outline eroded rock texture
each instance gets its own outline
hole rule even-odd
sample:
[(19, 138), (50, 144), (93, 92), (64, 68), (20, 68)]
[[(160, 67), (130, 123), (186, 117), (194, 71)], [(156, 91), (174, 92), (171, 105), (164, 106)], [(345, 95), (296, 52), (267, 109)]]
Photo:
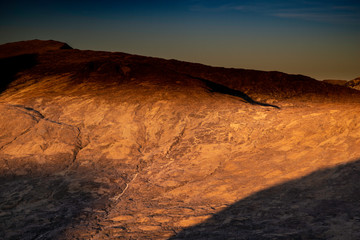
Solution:
[(215, 68), (202, 65), (126, 54), (75, 50), (62, 43), (34, 41), (1, 45), (1, 63), (4, 74), (0, 99), (0, 238), (5, 239), (336, 239), (359, 239), (360, 230), (359, 181), (360, 137), (360, 95), (359, 91), (314, 80), (308, 77), (281, 73), (238, 69)]

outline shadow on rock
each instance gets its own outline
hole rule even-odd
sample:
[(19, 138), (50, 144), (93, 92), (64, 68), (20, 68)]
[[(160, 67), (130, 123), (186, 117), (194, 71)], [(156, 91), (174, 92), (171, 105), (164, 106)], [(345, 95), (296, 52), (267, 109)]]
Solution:
[(0, 59), (0, 71), (2, 75), (1, 77), (0, 84), (0, 94), (7, 89), (8, 85), (13, 81), (15, 80), (16, 76), (16, 74), (22, 71), (30, 68), (36, 65), (37, 63), (37, 55), (35, 54), (26, 54), (17, 56), (13, 57), (5, 58)]
[(241, 98), (246, 102), (251, 104), (253, 105), (266, 106), (275, 108), (280, 109), (278, 106), (266, 103), (259, 102), (252, 99), (251, 97), (244, 93), (238, 90), (233, 89), (217, 83), (202, 78), (196, 77), (190, 76), (192, 75), (187, 75), (188, 77), (199, 80), (205, 84), (209, 89), (212, 93), (213, 92), (224, 94)]
[(261, 191), (242, 200), (232, 205), (226, 209), (216, 214), (210, 219), (198, 225), (186, 229), (171, 238), (172, 240), (179, 239), (360, 239), (360, 160), (354, 162), (318, 171), (299, 179), (290, 181), (280, 185)]
[(42, 174), (42, 176), (35, 176), (30, 174), (23, 176), (4, 176), (0, 177), (0, 239), (73, 239), (74, 234), (79, 237), (79, 230), (81, 236), (81, 229), (86, 229), (87, 232), (92, 229), (96, 229), (96, 216), (105, 212), (106, 207), (109, 203), (109, 196), (106, 189), (111, 187), (106, 184), (95, 180), (96, 174), (88, 170), (80, 171), (65, 172), (54, 174)]

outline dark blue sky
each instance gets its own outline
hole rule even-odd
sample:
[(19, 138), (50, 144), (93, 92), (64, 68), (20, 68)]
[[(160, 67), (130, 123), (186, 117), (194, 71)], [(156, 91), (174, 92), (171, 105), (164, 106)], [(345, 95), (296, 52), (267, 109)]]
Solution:
[(0, 4), (0, 44), (8, 42), (33, 39), (53, 39), (69, 43), (73, 48), (125, 52), (143, 55), (176, 59), (219, 66), (268, 70), (276, 70), (291, 73), (298, 73), (308, 75), (318, 79), (351, 79), (360, 76), (360, 1), (320, 0), (311, 1), (293, 0), (282, 1), (260, 0), (247, 1), (225, 0), (144, 1), (135, 0), (127, 1), (14, 1)]

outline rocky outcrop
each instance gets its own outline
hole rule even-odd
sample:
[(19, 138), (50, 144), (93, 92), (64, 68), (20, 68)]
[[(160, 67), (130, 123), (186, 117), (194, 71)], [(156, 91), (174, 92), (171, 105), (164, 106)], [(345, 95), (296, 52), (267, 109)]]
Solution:
[(358, 90), (360, 90), (360, 77), (358, 78), (357, 78), (353, 80), (347, 82), (346, 85), (348, 87)]
[[(329, 85), (304, 76), (250, 70), (215, 68), (197, 64), (117, 53), (97, 52), (68, 49), (35, 52), (36, 63), (23, 68), (17, 68), (14, 60), (6, 63), (15, 66), (0, 96), (0, 239), (168, 239), (207, 239), (236, 238), (240, 235), (252, 238), (310, 238), (325, 239), (358, 236), (360, 227), (356, 217), (359, 207), (355, 202), (359, 178), (357, 161), (360, 157), (359, 92), (348, 88)], [(15, 57), (9, 53), (5, 59)]]
[(17, 105), (0, 105), (0, 111), (5, 114), (0, 117), (0, 126), (2, 130), (2, 134), (0, 146), (0, 159), (2, 160), (1, 175), (5, 176), (10, 174), (21, 175), (58, 171), (70, 165), (76, 158), (77, 153), (82, 147), (82, 142), (80, 138), (80, 130), (76, 127), (66, 124), (50, 120), (45, 117), (37, 111), (31, 108)]
[(342, 80), (325, 80), (322, 82), (324, 82), (335, 85), (344, 86), (357, 90), (360, 90), (360, 77), (355, 79), (354, 79), (350, 81)]

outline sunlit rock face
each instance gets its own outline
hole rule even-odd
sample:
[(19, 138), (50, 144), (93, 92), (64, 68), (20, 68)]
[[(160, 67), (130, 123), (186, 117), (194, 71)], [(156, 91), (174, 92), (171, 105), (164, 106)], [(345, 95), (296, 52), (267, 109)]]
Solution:
[(7, 239), (268, 239), (358, 239), (360, 226), (358, 193), (360, 148), (360, 92), (346, 87), (320, 82), (305, 76), (252, 70), (217, 68), (198, 64), (118, 53), (75, 50), (61, 42), (37, 40), (0, 45), (1, 86), (0, 105), (0, 238)]

